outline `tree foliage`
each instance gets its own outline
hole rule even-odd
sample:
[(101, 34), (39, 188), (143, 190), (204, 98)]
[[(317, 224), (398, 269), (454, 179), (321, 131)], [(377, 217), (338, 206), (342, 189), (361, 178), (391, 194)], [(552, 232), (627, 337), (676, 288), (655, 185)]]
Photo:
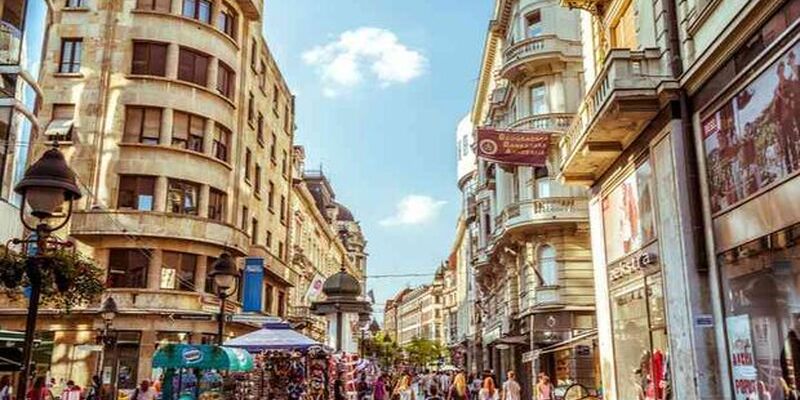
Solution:
[(365, 340), (365, 351), (366, 355), (377, 360), (380, 365), (385, 368), (392, 366), (402, 359), (402, 350), (400, 346), (387, 335), (383, 332), (379, 332), (373, 337)]
[(438, 362), (440, 358), (445, 356), (445, 348), (439, 342), (423, 338), (415, 338), (403, 348), (408, 358), (408, 361), (417, 366), (424, 367)]

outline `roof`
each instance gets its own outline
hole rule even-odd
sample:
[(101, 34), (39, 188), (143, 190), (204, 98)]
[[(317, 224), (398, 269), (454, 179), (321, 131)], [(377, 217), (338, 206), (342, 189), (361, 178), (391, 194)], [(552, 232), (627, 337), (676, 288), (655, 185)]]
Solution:
[(361, 295), (361, 285), (355, 277), (343, 269), (328, 278), (325, 282), (322, 289), (323, 293), (329, 298), (340, 297), (351, 297), (355, 298)]
[(355, 221), (354, 217), (351, 211), (345, 206), (340, 203), (336, 202), (334, 202), (338, 209), (337, 220), (339, 221), (343, 221), (350, 222)]
[(225, 346), (245, 349), (249, 351), (258, 351), (279, 349), (294, 350), (306, 350), (311, 347), (316, 346), (321, 346), (321, 344), (292, 329), (288, 323), (282, 321), (266, 322), (262, 329), (243, 335), (225, 342)]

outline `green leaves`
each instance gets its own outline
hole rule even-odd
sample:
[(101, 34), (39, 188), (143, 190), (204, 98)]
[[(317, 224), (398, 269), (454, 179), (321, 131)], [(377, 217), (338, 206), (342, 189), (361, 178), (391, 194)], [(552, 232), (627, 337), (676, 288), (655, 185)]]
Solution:
[(426, 366), (438, 362), (439, 358), (445, 355), (445, 348), (439, 343), (430, 339), (418, 338), (414, 338), (411, 342), (404, 347), (404, 349), (410, 361), (417, 366)]

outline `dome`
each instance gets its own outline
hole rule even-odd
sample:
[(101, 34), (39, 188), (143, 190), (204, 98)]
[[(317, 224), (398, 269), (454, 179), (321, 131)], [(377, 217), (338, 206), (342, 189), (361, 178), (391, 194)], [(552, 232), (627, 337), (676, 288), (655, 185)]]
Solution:
[(341, 270), (329, 277), (324, 283), (322, 291), (328, 298), (339, 297), (357, 297), (361, 295), (361, 285), (355, 277), (343, 270)]
[(355, 221), (354, 217), (351, 211), (345, 206), (339, 203), (335, 203), (338, 209), (337, 220), (340, 221), (351, 222)]

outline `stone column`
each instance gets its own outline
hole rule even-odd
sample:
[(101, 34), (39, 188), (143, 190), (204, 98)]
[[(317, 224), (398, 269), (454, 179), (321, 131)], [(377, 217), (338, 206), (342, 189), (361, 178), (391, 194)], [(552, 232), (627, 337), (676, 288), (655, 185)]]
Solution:
[(167, 177), (163, 176), (158, 176), (156, 179), (156, 183), (154, 193), (154, 207), (153, 211), (162, 212), (167, 212), (168, 181)]
[(556, 113), (566, 112), (566, 96), (564, 84), (564, 73), (559, 73), (550, 77), (551, 81), (549, 99), (549, 112)]
[(213, 150), (214, 128), (214, 121), (210, 119), (206, 119), (205, 122), (204, 130), (203, 151), (205, 155), (213, 156)]
[[(170, 43), (167, 50), (166, 71), (166, 77), (172, 79), (177, 79), (178, 74), (179, 56), (179, 45), (176, 43)], [(173, 1), (173, 3), (180, 3), (180, 1)]]
[(173, 109), (169, 108), (164, 108), (162, 111), (162, 115), (159, 144), (166, 146), (170, 146), (172, 141), (173, 121), (174, 113)]
[(196, 266), (195, 277), (195, 291), (200, 293), (204, 293), (209, 265), (207, 264), (208, 258), (204, 255), (199, 255)]
[(200, 190), (200, 194), (198, 204), (199, 209), (198, 212), (199, 217), (204, 218), (208, 218), (209, 197), (210, 193), (210, 186), (207, 184), (202, 184)]
[(208, 70), (208, 78), (206, 87), (211, 90), (216, 92), (217, 88), (217, 82), (218, 64), (219, 60), (215, 57), (211, 57), (209, 61)]
[(154, 249), (151, 258), (147, 276), (147, 288), (152, 290), (155, 289), (160, 289), (161, 272), (162, 260), (162, 250), (158, 249)]
[(138, 373), (137, 377), (139, 382), (146, 379), (151, 380), (152, 370), (152, 358), (155, 351), (156, 337), (156, 331), (153, 329), (142, 329), (140, 342), (139, 353)]

